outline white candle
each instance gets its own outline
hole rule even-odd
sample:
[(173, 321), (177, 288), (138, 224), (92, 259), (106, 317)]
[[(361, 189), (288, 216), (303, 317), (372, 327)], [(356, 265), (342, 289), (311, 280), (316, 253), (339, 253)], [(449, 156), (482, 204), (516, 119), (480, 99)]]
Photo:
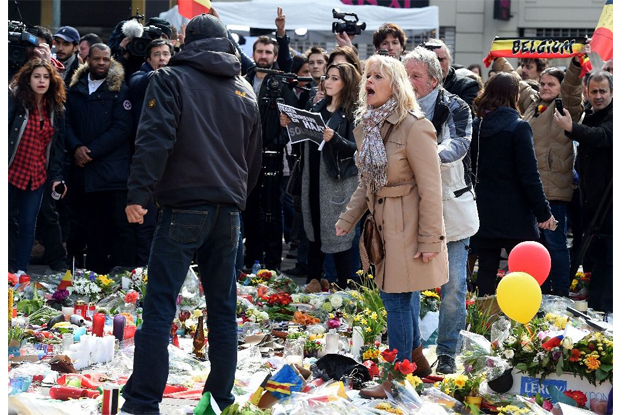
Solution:
[(586, 312), (588, 309), (588, 304), (586, 300), (581, 300), (579, 301), (575, 301), (574, 306), (575, 309), (581, 312)]

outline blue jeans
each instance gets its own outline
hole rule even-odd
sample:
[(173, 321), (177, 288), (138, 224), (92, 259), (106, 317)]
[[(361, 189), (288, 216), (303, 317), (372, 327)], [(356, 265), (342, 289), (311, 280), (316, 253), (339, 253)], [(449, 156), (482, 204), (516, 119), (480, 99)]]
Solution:
[(453, 357), (456, 355), (456, 348), (458, 343), (460, 330), (464, 329), (466, 318), (466, 308), (465, 303), (466, 299), (467, 285), (466, 283), (469, 237), (461, 240), (447, 243), (449, 267), (449, 281), (445, 284), (441, 286), (441, 302), (439, 318), (437, 345), (437, 355), (447, 355)]
[(35, 236), (35, 231), (38, 214), (42, 200), (43, 192), (47, 187), (44, 184), (35, 190), (30, 190), (29, 187), (25, 190), (21, 190), (9, 183), (9, 266), (14, 271), (22, 270), (27, 271)]
[(143, 307), (143, 326), (136, 331), (133, 373), (122, 391), (125, 401), (122, 410), (135, 414), (149, 414), (158, 413), (169, 370), (169, 358), (168, 349), (170, 328), (176, 312), (176, 300), (193, 258), (196, 253), (202, 285), (205, 289), (207, 309), (207, 326), (210, 330), (209, 343), (209, 357), (211, 369), (203, 392), (210, 392), (222, 410), (235, 401), (231, 392), (234, 384), (237, 356), (236, 291), (234, 271), (235, 257), (239, 241), (240, 215), (238, 207), (227, 205), (202, 205), (187, 209), (163, 208), (158, 219), (149, 262), (149, 281)]
[(569, 251), (567, 245), (567, 225), (566, 220), (567, 206), (564, 204), (558, 204), (554, 203), (550, 205), (552, 214), (559, 223), (556, 231), (546, 230), (541, 230), (545, 246), (546, 246), (551, 257), (551, 271), (549, 277), (544, 283), (548, 292), (550, 287), (554, 292), (567, 293), (570, 285), (569, 271), (570, 265)]
[(402, 362), (405, 358), (412, 362), (412, 350), (418, 348), (421, 343), (419, 324), (420, 292), (391, 293), (387, 293), (380, 291), (380, 295), (387, 313), (387, 324), (389, 348), (398, 350), (397, 359)]

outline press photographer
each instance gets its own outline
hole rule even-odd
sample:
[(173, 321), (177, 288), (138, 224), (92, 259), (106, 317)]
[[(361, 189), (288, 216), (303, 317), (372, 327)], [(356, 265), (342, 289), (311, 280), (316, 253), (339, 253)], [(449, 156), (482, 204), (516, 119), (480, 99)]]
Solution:
[(144, 16), (137, 13), (129, 20), (118, 23), (110, 37), (107, 44), (112, 50), (114, 58), (124, 67), (125, 73), (125, 80), (128, 84), (131, 75), (140, 69), (145, 59), (145, 54), (149, 44), (152, 40), (159, 39), (169, 40), (172, 33), (171, 25), (168, 21), (158, 18), (150, 18), (144, 27), (142, 23)]
[(253, 56), (256, 66), (247, 74), (246, 79), (254, 88), (257, 97), (261, 115), (263, 144), (262, 173), (256, 186), (248, 198), (247, 208), (243, 213), (245, 240), (244, 267), (250, 269), (257, 259), (269, 269), (280, 269), (282, 248), (282, 206), (280, 185), (284, 169), (283, 156), (285, 147), (288, 140), (286, 133), (280, 126), (277, 102), (297, 107), (298, 101), (289, 84), (273, 74), (269, 74), (264, 70), (271, 69), (277, 59), (279, 48), (277, 41), (266, 36), (260, 36), (253, 45)]

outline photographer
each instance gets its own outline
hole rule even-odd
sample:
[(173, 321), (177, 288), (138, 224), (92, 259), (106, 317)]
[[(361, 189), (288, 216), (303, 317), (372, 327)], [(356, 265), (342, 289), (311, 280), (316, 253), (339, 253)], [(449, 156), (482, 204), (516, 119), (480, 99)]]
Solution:
[(171, 25), (168, 21), (158, 18), (150, 18), (146, 23), (145, 27), (141, 24), (140, 20), (144, 20), (142, 15), (137, 15), (129, 20), (118, 23), (110, 37), (107, 44), (110, 48), (116, 61), (122, 65), (124, 69), (126, 83), (130, 82), (130, 76), (140, 69), (144, 62), (145, 50), (150, 41), (157, 39), (169, 40), (172, 33)]
[(59, 71), (64, 71), (64, 65), (59, 61), (51, 56), (51, 50), (53, 43), (52, 33), (46, 28), (38, 25), (30, 27), (21, 22), (15, 21), (9, 21), (9, 79), (10, 81), (13, 77), (28, 60), (37, 59), (42, 59), (48, 62)]
[(257, 259), (270, 269), (279, 270), (281, 265), (282, 243), (282, 209), (280, 185), (283, 173), (283, 153), (288, 139), (279, 122), (278, 102), (297, 107), (298, 101), (293, 91), (281, 80), (257, 69), (270, 69), (277, 60), (279, 46), (276, 40), (261, 35), (253, 45), (253, 55), (256, 66), (248, 72), (246, 79), (253, 87), (258, 99), (262, 124), (263, 150), (262, 165), (263, 173), (248, 199), (247, 208), (243, 214), (245, 238), (246, 236), (244, 264), (249, 270)]

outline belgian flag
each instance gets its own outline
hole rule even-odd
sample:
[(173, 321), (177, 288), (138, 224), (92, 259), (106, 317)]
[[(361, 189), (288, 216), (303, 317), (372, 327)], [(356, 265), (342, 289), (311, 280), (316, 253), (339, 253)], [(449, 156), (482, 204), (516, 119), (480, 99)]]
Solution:
[(188, 19), (191, 19), (196, 16), (204, 13), (208, 13), (212, 6), (210, 0), (178, 0), (178, 13)]
[(591, 41), (591, 50), (597, 53), (605, 62), (613, 58), (613, 0), (607, 0), (605, 4)]

